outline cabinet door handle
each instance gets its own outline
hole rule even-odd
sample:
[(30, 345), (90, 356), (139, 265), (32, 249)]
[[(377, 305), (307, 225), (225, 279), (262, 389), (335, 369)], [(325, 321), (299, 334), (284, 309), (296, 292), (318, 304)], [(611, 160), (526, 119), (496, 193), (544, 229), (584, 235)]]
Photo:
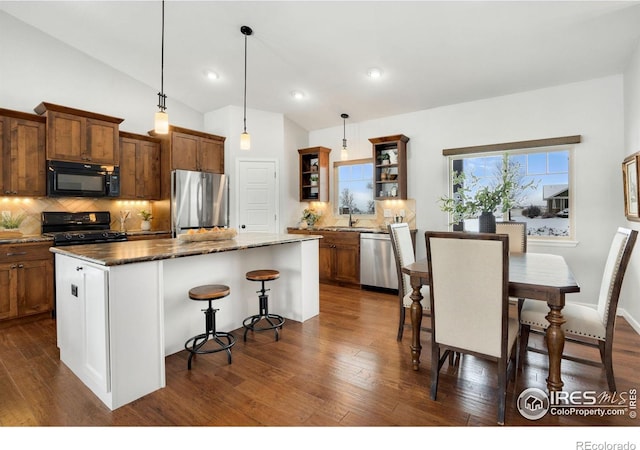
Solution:
[(10, 253), (6, 253), (6, 254), (7, 257), (12, 256), (16, 256), (25, 255), (28, 253), (26, 252), (8, 252)]
[(18, 264), (18, 268), (24, 268), (24, 265), (22, 264)]
[(12, 269), (13, 269), (17, 268), (17, 265), (14, 264), (9, 267)]

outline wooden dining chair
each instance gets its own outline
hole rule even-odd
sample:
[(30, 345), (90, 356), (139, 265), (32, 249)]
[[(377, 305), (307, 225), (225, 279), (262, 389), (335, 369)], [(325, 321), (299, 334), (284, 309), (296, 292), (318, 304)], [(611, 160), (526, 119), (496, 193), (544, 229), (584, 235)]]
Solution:
[(509, 253), (525, 253), (527, 250), (527, 226), (526, 222), (506, 221), (508, 222), (496, 222), (496, 234), (507, 234), (509, 237)]
[[(409, 275), (402, 274), (402, 267), (415, 262), (415, 251), (408, 224), (406, 223), (396, 223), (388, 225), (388, 229), (393, 249), (398, 281), (399, 317), (397, 340), (402, 341), (407, 309), (410, 309), (413, 302), (410, 296), (412, 292)], [(422, 303), (423, 315), (429, 315), (429, 290), (428, 286), (422, 286), (421, 291), (423, 298)], [(425, 329), (430, 331), (430, 328)]]
[[(506, 221), (508, 222), (496, 222), (496, 234), (507, 234), (509, 237), (509, 253), (526, 253), (527, 249), (527, 226), (526, 222)], [(519, 299), (511, 297), (509, 298), (510, 303), (517, 306), (517, 314), (521, 309), (524, 301), (523, 297)]]
[(440, 369), (451, 352), (457, 352), (495, 361), (498, 367), (498, 402), (497, 423), (504, 425), (507, 386), (508, 380), (515, 375), (516, 357), (515, 345), (517, 340), (518, 320), (509, 318), (508, 286), (509, 282), (508, 242), (507, 236), (492, 233), (426, 232), (427, 257), (430, 276), (430, 297), (432, 330), (431, 387), (431, 399), (436, 400)]
[[(562, 314), (566, 322), (562, 325), (565, 335), (565, 340), (589, 346), (599, 348), (600, 361), (563, 354), (564, 359), (595, 366), (604, 367), (609, 390), (615, 393), (616, 389), (612, 359), (615, 324), (617, 306), (624, 276), (637, 238), (638, 231), (623, 228), (618, 228), (611, 245), (604, 269), (597, 305), (593, 307), (579, 304), (567, 303), (562, 310)], [(528, 346), (529, 333), (534, 330), (542, 331), (546, 329), (548, 322), (545, 317), (549, 311), (548, 306), (543, 302), (531, 300), (525, 300), (520, 313), (520, 332), (521, 338), (520, 359), (521, 363), (527, 350), (542, 353), (547, 351)]]

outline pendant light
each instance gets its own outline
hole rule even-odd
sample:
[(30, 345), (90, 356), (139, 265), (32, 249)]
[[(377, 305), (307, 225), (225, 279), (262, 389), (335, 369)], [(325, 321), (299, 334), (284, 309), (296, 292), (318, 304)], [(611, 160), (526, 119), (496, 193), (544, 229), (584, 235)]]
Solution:
[(166, 96), (163, 90), (164, 55), (164, 34), (165, 12), (165, 3), (164, 0), (162, 2), (162, 28), (161, 51), (161, 88), (158, 94), (158, 105), (159, 111), (155, 113), (154, 129), (157, 134), (168, 134), (169, 124), (168, 115), (166, 112)]
[(253, 32), (251, 28), (247, 26), (242, 26), (240, 30), (245, 37), (244, 56), (244, 95), (243, 128), (243, 132), (240, 138), (240, 150), (250, 150), (250, 136), (246, 130), (246, 98), (247, 76), (247, 36), (251, 36)]
[(349, 114), (344, 113), (340, 115), (342, 119), (343, 117), (343, 147), (341, 153), (341, 160), (344, 160), (343, 161), (348, 159), (348, 153), (346, 135), (346, 119), (349, 118)]

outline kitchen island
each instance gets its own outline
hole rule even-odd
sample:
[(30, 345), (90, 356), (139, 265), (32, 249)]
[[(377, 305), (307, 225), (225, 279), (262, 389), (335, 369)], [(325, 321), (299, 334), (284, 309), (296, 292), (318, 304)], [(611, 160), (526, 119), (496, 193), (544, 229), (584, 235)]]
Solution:
[(287, 319), (302, 322), (319, 314), (318, 236), (286, 234), (244, 233), (231, 240), (217, 241), (184, 242), (179, 239), (159, 239), (50, 248), (55, 258), (58, 344), (62, 361), (112, 410), (165, 386), (164, 357), (184, 349), (184, 341), (204, 331), (204, 317), (201, 303), (188, 299), (188, 290), (200, 284), (227, 284), (231, 290), (231, 295), (215, 302), (217, 327), (221, 330), (232, 331), (241, 328), (243, 319), (255, 313), (258, 306), (255, 285), (244, 278), (247, 271), (268, 268), (280, 271), (281, 277), (270, 285), (270, 308)]

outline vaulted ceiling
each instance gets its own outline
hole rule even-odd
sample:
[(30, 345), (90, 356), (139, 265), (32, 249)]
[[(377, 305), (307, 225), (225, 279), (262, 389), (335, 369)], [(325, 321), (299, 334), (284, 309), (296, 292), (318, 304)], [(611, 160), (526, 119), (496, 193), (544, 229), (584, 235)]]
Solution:
[[(177, 100), (203, 113), (229, 105), (243, 105), (244, 39), (240, 26), (249, 25), (255, 33), (248, 38), (247, 108), (279, 112), (309, 131), (342, 124), (340, 114), (346, 111), (355, 122), (621, 73), (640, 38), (640, 2), (630, 1), (299, 1), (192, 1), (170, 0), (165, 3), (165, 49), (164, 90), (168, 97), (167, 106)], [(161, 25), (161, 1), (0, 1), (1, 10), (159, 91), (160, 83)], [(375, 81), (366, 76), (371, 67), (382, 69), (383, 76)], [(206, 79), (205, 70), (214, 70), (220, 77), (214, 81)], [(304, 98), (298, 101), (291, 96), (292, 91), (303, 92)]]

